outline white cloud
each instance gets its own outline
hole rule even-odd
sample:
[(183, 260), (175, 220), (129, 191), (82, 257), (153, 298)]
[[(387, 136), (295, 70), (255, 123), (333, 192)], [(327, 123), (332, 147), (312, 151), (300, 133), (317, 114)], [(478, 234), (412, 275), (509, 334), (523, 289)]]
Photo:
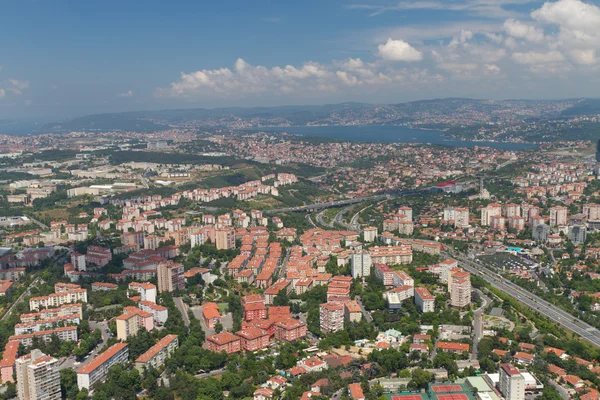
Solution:
[(558, 33), (554, 36), (554, 41), (551, 45), (561, 48), (570, 55), (571, 60), (577, 64), (587, 65), (596, 63), (595, 50), (600, 50), (600, 7), (577, 0), (559, 0), (555, 2), (547, 2), (540, 8), (531, 13), (531, 17), (537, 22), (558, 27)]
[(473, 32), (469, 30), (466, 30), (462, 29), (459, 35), (454, 36), (452, 40), (449, 45), (452, 47), (464, 44), (469, 40), (473, 39)]
[(345, 71), (336, 71), (336, 74), (344, 84), (351, 86), (353, 86), (359, 83), (358, 78), (352, 75)]
[(494, 64), (484, 64), (484, 67), (486, 71), (494, 73), (497, 73), (501, 71), (500, 67)]
[(0, 99), (2, 99), (6, 97), (6, 93), (5, 89), (0, 88)]
[(532, 42), (541, 42), (544, 38), (544, 34), (543, 30), (527, 24), (515, 19), (511, 18), (511, 19), (506, 20), (503, 26), (507, 34), (513, 37), (522, 38)]
[(432, 74), (426, 69), (397, 68), (392, 64), (384, 62), (368, 63), (359, 58), (349, 58), (342, 61), (334, 61), (327, 65), (309, 62), (299, 67), (289, 65), (270, 67), (252, 65), (241, 59), (236, 60), (233, 68), (205, 69), (187, 73), (182, 73), (179, 80), (171, 83), (170, 87), (157, 89), (156, 95), (160, 97), (176, 97), (183, 98), (240, 97), (267, 95), (303, 95), (319, 93), (327, 94), (338, 93), (353, 87), (371, 88), (388, 87), (392, 85), (405, 87), (443, 81), (443, 77), (438, 74)]
[(592, 4), (588, 4), (578, 0), (560, 0), (555, 2), (547, 2), (539, 9), (532, 12), (531, 17), (538, 21), (557, 25), (564, 29), (585, 33), (596, 34), (600, 31), (600, 8)]
[(585, 65), (591, 65), (597, 62), (595, 49), (575, 49), (569, 52), (570, 57), (576, 64)]
[(128, 90), (125, 92), (120, 93), (116, 96), (119, 97), (131, 97), (133, 96), (133, 92), (132, 90)]
[(422, 60), (422, 54), (409, 44), (401, 40), (396, 40), (388, 38), (387, 43), (378, 45), (378, 56), (387, 61), (400, 61), (413, 62)]
[(8, 88), (8, 90), (17, 95), (21, 95), (23, 90), (27, 89), (29, 86), (29, 81), (22, 81), (14, 79), (9, 79), (9, 84), (10, 82), (11, 87)]
[(354, 4), (347, 7), (351, 9), (364, 10), (369, 11), (369, 16), (374, 17), (389, 12), (398, 11), (421, 10), (439, 10), (461, 12), (471, 15), (476, 15), (488, 18), (504, 18), (514, 16), (518, 13), (506, 7), (536, 2), (540, 0), (445, 0), (441, 1), (437, 0), (422, 0), (420, 1), (400, 1), (392, 5), (386, 4), (382, 4), (376, 1), (370, 3)]
[(520, 64), (533, 65), (544, 64), (559, 63), (565, 61), (565, 57), (558, 51), (555, 50), (544, 53), (532, 51), (528, 52), (517, 52), (513, 53), (512, 58), (514, 61)]

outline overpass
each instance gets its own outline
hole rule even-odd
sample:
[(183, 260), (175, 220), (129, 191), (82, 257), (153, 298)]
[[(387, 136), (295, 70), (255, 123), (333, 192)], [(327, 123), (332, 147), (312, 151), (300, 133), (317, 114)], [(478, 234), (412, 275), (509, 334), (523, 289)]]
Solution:
[(313, 212), (321, 209), (344, 206), (366, 202), (371, 201), (375, 201), (407, 196), (434, 190), (436, 187), (428, 187), (423, 189), (413, 190), (396, 191), (378, 195), (364, 197), (327, 202), (317, 203), (300, 206), (277, 209), (269, 210), (265, 211), (266, 214), (271, 214), (291, 212)]

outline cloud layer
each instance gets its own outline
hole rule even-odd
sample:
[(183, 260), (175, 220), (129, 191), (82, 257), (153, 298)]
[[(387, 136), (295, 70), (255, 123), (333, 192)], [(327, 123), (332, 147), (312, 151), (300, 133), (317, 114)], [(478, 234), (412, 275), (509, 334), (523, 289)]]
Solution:
[(307, 62), (299, 66), (290, 65), (269, 67), (251, 64), (239, 58), (232, 68), (206, 69), (181, 73), (180, 79), (171, 83), (169, 87), (156, 90), (159, 96), (193, 98), (214, 96), (233, 97), (263, 94), (302, 94), (320, 92), (334, 93), (357, 87), (365, 88), (424, 87), (433, 88), (443, 82), (462, 82), (477, 85), (519, 85), (523, 82), (531, 83), (554, 74), (565, 78), (570, 73), (598, 73), (597, 53), (600, 49), (600, 7), (578, 0), (560, 0), (546, 2), (527, 15), (514, 16), (506, 10), (506, 6), (528, 4), (531, 0), (450, 0), (446, 2), (401, 2), (389, 9), (370, 5), (355, 5), (350, 8), (369, 11), (371, 17), (389, 11), (420, 9), (438, 9), (470, 11), (476, 13), (493, 9), (500, 22), (481, 25), (466, 22), (463, 29), (456, 23), (426, 32), (422, 29), (407, 27), (389, 31), (387, 38), (373, 44), (369, 60), (354, 58), (326, 63)]

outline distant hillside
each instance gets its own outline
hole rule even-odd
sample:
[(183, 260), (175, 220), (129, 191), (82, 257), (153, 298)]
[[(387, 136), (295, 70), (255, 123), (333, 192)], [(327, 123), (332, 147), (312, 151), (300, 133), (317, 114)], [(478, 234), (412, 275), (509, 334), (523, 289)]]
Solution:
[(578, 102), (571, 107), (564, 111), (563, 111), (562, 115), (567, 117), (571, 116), (588, 115), (596, 115), (600, 114), (600, 99), (585, 99)]
[(139, 118), (132, 117), (125, 114), (98, 114), (77, 118), (69, 121), (45, 124), (40, 129), (40, 131), (107, 131), (127, 131), (150, 132), (168, 129), (169, 125), (157, 123)]
[(176, 126), (192, 126), (210, 128), (259, 128), (269, 126), (340, 125), (368, 125), (372, 124), (387, 125), (416, 124), (423, 126), (447, 127), (461, 125), (513, 123), (525, 120), (552, 118), (592, 113), (596, 114), (600, 113), (600, 100), (590, 99), (582, 99), (547, 101), (509, 100), (501, 101), (459, 98), (446, 98), (381, 105), (358, 103), (346, 103), (321, 105), (264, 107), (238, 107), (207, 109), (203, 108), (144, 111), (90, 115), (72, 120), (44, 125), (39, 131), (72, 131), (77, 130), (96, 131), (134, 131), (145, 132), (161, 130)]

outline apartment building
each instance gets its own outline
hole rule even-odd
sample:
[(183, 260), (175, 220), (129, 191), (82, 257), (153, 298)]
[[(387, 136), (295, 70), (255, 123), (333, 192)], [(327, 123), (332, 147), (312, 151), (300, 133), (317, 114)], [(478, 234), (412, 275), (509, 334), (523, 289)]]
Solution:
[(131, 282), (128, 287), (128, 289), (136, 292), (140, 294), (141, 301), (148, 301), (156, 304), (157, 289), (155, 285), (147, 282), (143, 283), (135, 282)]
[(378, 231), (377, 227), (371, 227), (365, 227), (363, 230), (363, 238), (365, 242), (373, 242), (377, 239)]
[(104, 266), (109, 263), (112, 259), (112, 254), (110, 248), (106, 248), (98, 246), (90, 246), (87, 248), (86, 259), (85, 257), (86, 263), (92, 264), (100, 267)]
[(484, 226), (490, 226), (491, 222), (491, 217), (496, 216), (501, 216), (502, 214), (502, 208), (500, 204), (494, 203), (496, 204), (489, 204), (488, 206), (481, 209), (481, 225)]
[(207, 302), (202, 305), (202, 310), (204, 322), (206, 327), (210, 329), (214, 329), (215, 324), (221, 322), (221, 317), (217, 303), (211, 302)]
[(19, 345), (20, 341), (8, 341), (6, 345), (4, 350), (2, 359), (0, 362), (0, 374), (2, 383), (14, 382), (14, 376), (16, 360), (18, 352)]
[(155, 325), (164, 325), (168, 317), (168, 311), (167, 307), (162, 306), (152, 302), (148, 301), (141, 300), (138, 304), (138, 306), (141, 310), (152, 314)]
[(128, 347), (126, 343), (117, 343), (108, 348), (108, 349), (96, 357), (88, 364), (80, 368), (77, 372), (77, 382), (80, 390), (85, 389), (90, 390), (96, 382), (103, 382), (108, 375), (108, 371), (113, 365), (120, 364), (124, 364), (128, 361), (129, 353)]
[(293, 342), (294, 341), (305, 337), (307, 333), (307, 328), (305, 323), (301, 321), (289, 317), (285, 317), (276, 320), (273, 325), (274, 327), (274, 337), (278, 340), (289, 342)]
[(124, 312), (116, 318), (117, 338), (124, 341), (128, 338), (137, 334), (140, 329), (144, 329), (151, 331), (154, 327), (154, 322), (153, 315), (136, 307), (124, 307)]
[(560, 226), (567, 225), (568, 208), (564, 206), (556, 206), (550, 208), (549, 213), (550, 211), (549, 224), (551, 226)]
[(169, 261), (159, 263), (157, 267), (158, 285), (158, 290), (161, 292), (171, 292), (185, 289), (184, 268), (182, 264)]
[(505, 363), (500, 366), (499, 375), (499, 387), (500, 391), (506, 400), (525, 400), (525, 380), (518, 369), (511, 364)]
[(449, 282), (450, 294), (451, 306), (459, 308), (467, 307), (471, 302), (471, 290), (470, 273), (466, 271), (460, 270), (462, 271), (452, 272)]
[(444, 209), (444, 214), (443, 219), (447, 221), (453, 221), (454, 227), (458, 228), (469, 227), (469, 212), (468, 208), (456, 207), (449, 207)]
[(78, 340), (77, 326), (68, 326), (66, 327), (59, 327), (54, 329), (34, 332), (28, 334), (14, 335), (9, 337), (9, 341), (17, 341), (21, 343), (25, 346), (31, 346), (33, 343), (33, 338), (35, 337), (47, 343), (50, 342), (53, 335), (57, 336), (59, 340), (64, 341), (70, 341), (77, 342)]
[(372, 264), (372, 259), (370, 253), (366, 251), (360, 251), (351, 255), (351, 263), (352, 277), (356, 279), (362, 277), (369, 276)]
[(375, 267), (375, 276), (380, 280), (383, 282), (384, 286), (392, 286), (393, 284), (394, 275), (394, 271), (385, 264), (376, 264)]
[(57, 400), (61, 399), (60, 373), (58, 367), (58, 360), (41, 352), (40, 350), (34, 349), (31, 353), (16, 360), (17, 390), (17, 396), (19, 400)]
[(235, 240), (235, 230), (232, 228), (227, 227), (223, 228), (216, 229), (215, 234), (215, 244), (218, 250), (235, 249), (236, 245)]
[(239, 352), (241, 349), (241, 341), (239, 337), (229, 332), (225, 331), (207, 337), (205, 343), (204, 347), (211, 351), (216, 352), (220, 352), (224, 351), (229, 354)]
[(441, 283), (446, 283), (448, 282), (449, 274), (450, 271), (458, 266), (458, 264), (457, 260), (453, 259), (448, 259), (441, 261), (439, 264), (440, 270), (440, 274), (439, 279)]
[(402, 286), (414, 286), (414, 279), (404, 271), (395, 271), (393, 275), (393, 286), (399, 287)]
[(596, 221), (600, 220), (600, 204), (595, 204), (591, 203), (589, 204), (585, 204), (583, 207), (583, 213), (588, 220)]
[(360, 307), (356, 300), (351, 300), (344, 303), (344, 317), (346, 321), (353, 322), (360, 322), (362, 318), (362, 312)]
[(178, 347), (178, 335), (168, 334), (159, 341), (147, 351), (137, 358), (135, 362), (135, 367), (141, 374), (146, 369), (154, 368), (157, 369), (164, 365), (166, 361), (170, 356)]
[(380, 247), (376, 246), (370, 249), (370, 253), (372, 262), (376, 264), (380, 263), (389, 265), (402, 264), (410, 264), (412, 261), (412, 250), (410, 245), (401, 245), (399, 246), (390, 246)]
[(76, 289), (74, 290), (51, 294), (47, 296), (37, 297), (31, 298), (29, 302), (30, 310), (34, 311), (43, 308), (61, 307), (64, 304), (87, 302), (87, 289)]
[(253, 327), (249, 327), (241, 330), (235, 333), (240, 339), (240, 345), (242, 350), (252, 352), (260, 350), (268, 347), (270, 340), (269, 334), (264, 330), (257, 328)]
[(415, 303), (419, 309), (423, 312), (434, 312), (435, 306), (435, 297), (431, 294), (427, 288), (423, 287), (416, 287), (415, 290)]
[(320, 328), (323, 333), (327, 333), (339, 331), (344, 329), (344, 305), (341, 303), (324, 303), (320, 305)]

